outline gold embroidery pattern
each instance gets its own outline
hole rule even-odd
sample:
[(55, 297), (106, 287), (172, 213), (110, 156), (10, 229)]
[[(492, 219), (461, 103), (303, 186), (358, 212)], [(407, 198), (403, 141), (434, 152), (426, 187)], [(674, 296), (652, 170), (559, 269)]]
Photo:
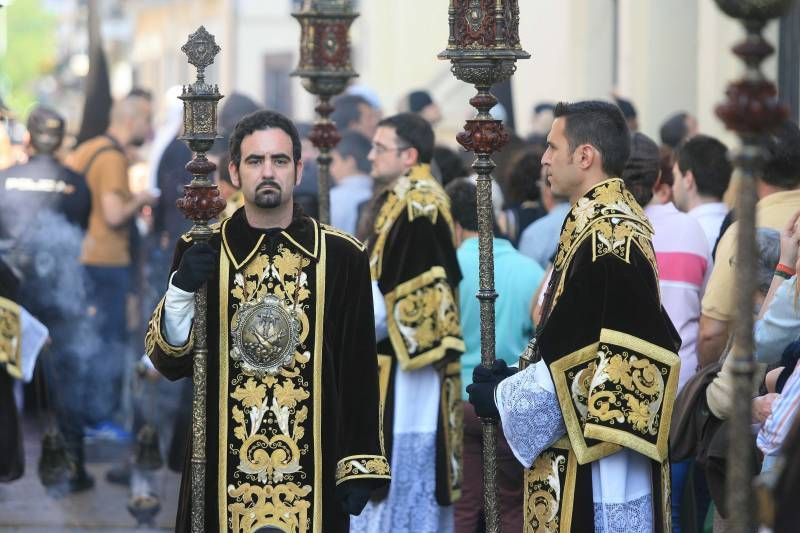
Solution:
[(398, 179), (395, 185), (388, 194), (376, 217), (373, 237), (376, 241), (370, 259), (370, 267), (373, 280), (378, 280), (381, 276), (383, 253), (388, 235), (400, 215), (405, 211), (410, 222), (422, 216), (429, 218), (434, 225), (439, 215), (443, 216), (451, 231), (451, 235), (454, 234), (449, 198), (439, 183), (430, 175), (430, 165), (419, 165), (411, 169), (409, 174)]
[(400, 285), (393, 291), (385, 295), (389, 335), (402, 369), (415, 369), (432, 363), (442, 358), (448, 348), (464, 351), (464, 345), (461, 335), (457, 304), (443, 268), (438, 266)]
[(530, 468), (525, 471), (525, 495), (523, 533), (556, 533), (570, 531), (577, 466), (575, 455), (571, 452), (568, 439), (562, 439), (538, 456)]
[[(300, 532), (309, 531), (309, 515), (310, 502), (304, 499), (311, 492), (311, 487), (307, 486), (301, 487), (295, 483), (288, 483), (277, 486), (259, 486), (246, 483), (236, 487), (229, 485), (228, 490), (228, 495), (237, 501), (229, 506), (231, 514), (231, 523), (233, 531), (240, 532), (250, 532), (266, 526), (273, 526), (282, 531)], [(247, 506), (245, 502), (252, 503)]]
[(335, 479), (337, 485), (343, 482), (351, 479), (378, 478), (390, 479), (390, 469), (389, 464), (385, 457), (369, 455), (360, 455), (347, 457), (337, 462)]
[(596, 360), (597, 368), (592, 380), (587, 407), (588, 411), (584, 433), (586, 437), (615, 443), (637, 451), (659, 462), (667, 460), (667, 441), (674, 399), (677, 392), (677, 383), (680, 361), (676, 354), (625, 333), (604, 329), (601, 334)]
[(559, 274), (558, 283), (554, 297), (554, 304), (563, 291), (567, 267), (576, 251), (585, 239), (592, 238), (592, 254), (593, 261), (610, 254), (626, 262), (630, 262), (630, 249), (632, 242), (637, 245), (653, 268), (654, 274), (658, 276), (658, 270), (651, 242), (653, 230), (644, 212), (619, 178), (612, 178), (600, 183), (592, 189), (573, 206), (564, 222), (554, 264), (554, 270)]
[(191, 331), (186, 342), (182, 345), (178, 346), (174, 346), (168, 343), (164, 337), (161, 329), (162, 325), (163, 309), (165, 297), (162, 297), (161, 301), (158, 303), (148, 324), (148, 328), (145, 335), (145, 354), (152, 355), (155, 351), (156, 345), (166, 355), (172, 357), (181, 357), (186, 355), (192, 350), (193, 342), (193, 331)]
[(456, 361), (448, 364), (442, 381), (441, 394), (441, 404), (442, 416), (445, 423), (445, 455), (448, 461), (447, 470), (451, 501), (456, 501), (461, 495), (463, 468), (463, 411), (461, 391), (461, 369), (460, 362)]
[(22, 377), (21, 342), (21, 326), (20, 309), (19, 305), (12, 301), (5, 298), (0, 297), (0, 364), (4, 364), (8, 373), (13, 377), (18, 379)]
[(231, 347), (231, 357), (236, 374), (231, 380), (230, 413), (235, 441), (229, 444), (227, 452), (237, 466), (232, 476), (242, 484), (228, 486), (228, 511), (235, 531), (249, 531), (249, 527), (272, 525), (288, 531), (306, 531), (308, 525), (311, 502), (305, 498), (312, 492), (312, 487), (304, 482), (309, 478), (300, 463), (302, 457), (311, 452), (309, 443), (305, 442), (311, 385), (301, 372), (310, 360), (310, 354), (303, 343), (309, 334), (309, 321), (306, 312), (310, 295), (305, 269), (310, 263), (309, 259), (280, 245), (275, 256), (263, 254), (254, 256), (241, 271), (235, 273), (233, 287), (230, 292), (234, 310), (231, 320), (231, 333), (239, 325), (240, 311), (248, 309), (248, 304), (275, 297), (294, 313), (301, 326), (292, 363), (282, 368), (274, 375), (251, 371), (236, 355), (236, 346)]

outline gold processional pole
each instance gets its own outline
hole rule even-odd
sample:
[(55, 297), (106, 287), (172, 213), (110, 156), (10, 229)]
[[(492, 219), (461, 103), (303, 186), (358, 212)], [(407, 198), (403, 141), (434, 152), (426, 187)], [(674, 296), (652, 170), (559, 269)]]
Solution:
[[(222, 97), (216, 85), (206, 84), (204, 71), (214, 60), (221, 48), (216, 45), (214, 37), (201, 26), (181, 49), (188, 56), (188, 62), (197, 68), (197, 80), (192, 84), (183, 86), (182, 94), (179, 98), (184, 102), (183, 140), (195, 155), (185, 168), (194, 176), (190, 184), (185, 187), (185, 196), (177, 201), (177, 207), (193, 224), (190, 233), (195, 244), (207, 242), (213, 234), (208, 222), (219, 215), (225, 208), (225, 201), (221, 197), (217, 186), (208, 177), (217, 166), (206, 158), (206, 153), (212, 146), (217, 136), (217, 104)], [(192, 411), (191, 488), (191, 532), (196, 533), (206, 533), (204, 512), (206, 467), (206, 418), (207, 346), (207, 287), (205, 283), (195, 294), (195, 317), (193, 323), (193, 388)]]
[(349, 0), (305, 0), (301, 11), (292, 15), (300, 22), (301, 28), (300, 59), (298, 68), (291, 75), (301, 77), (304, 88), (310, 93), (319, 96), (319, 103), (315, 109), (319, 115), (309, 137), (314, 146), (319, 150), (318, 161), (318, 184), (319, 220), (324, 223), (330, 223), (329, 193), (330, 181), (329, 167), (332, 159), (329, 151), (338, 144), (341, 137), (329, 116), (334, 110), (334, 106), (330, 103), (331, 98), (344, 90), (350, 79), (358, 75), (352, 68), (349, 37), (349, 28), (358, 14), (353, 11)]
[[(472, 165), (477, 174), (477, 193), (479, 237), (479, 265), (480, 287), (477, 297), (480, 302), (481, 342), (481, 364), (489, 369), (495, 359), (495, 315), (494, 302), (497, 296), (494, 285), (493, 250), (493, 217), (491, 191), (491, 173), (496, 166), (490, 156), (505, 145), (509, 136), (500, 120), (493, 119), (489, 111), (498, 101), (489, 91), (494, 84), (510, 79), (516, 69), (516, 60), (529, 58), (530, 54), (521, 48), (519, 37), (519, 0), (497, 0), (491, 3), (466, 0), (449, 0), (449, 37), (447, 49), (438, 55), (439, 59), (450, 60), (452, 64), (451, 71), (457, 79), (476, 86), (477, 94), (470, 99), (470, 104), (477, 109), (477, 116), (466, 122), (465, 131), (458, 133), (457, 142), (467, 150), (474, 152), (476, 157)], [(499, 533), (500, 525), (497, 498), (496, 469), (497, 420), (482, 419), (484, 509), (487, 533)]]
[(764, 136), (781, 124), (788, 116), (788, 109), (777, 100), (775, 86), (763, 74), (759, 65), (775, 50), (762, 36), (762, 31), (769, 20), (778, 17), (789, 8), (794, 0), (715, 0), (720, 9), (728, 15), (741, 21), (747, 32), (746, 39), (732, 49), (747, 67), (743, 78), (728, 85), (727, 100), (716, 107), (717, 114), (729, 129), (738, 133), (743, 144), (733, 160), (740, 170), (741, 180), (737, 208), (738, 223), (736, 268), (737, 312), (732, 353), (734, 382), (730, 428), (731, 434), (727, 463), (726, 507), (735, 532), (744, 533), (755, 531), (751, 418), (751, 401), (753, 394), (753, 377), (755, 370), (753, 332), (753, 299), (756, 289), (756, 263), (757, 259), (755, 210), (757, 201), (755, 179), (762, 174), (767, 155), (763, 145)]

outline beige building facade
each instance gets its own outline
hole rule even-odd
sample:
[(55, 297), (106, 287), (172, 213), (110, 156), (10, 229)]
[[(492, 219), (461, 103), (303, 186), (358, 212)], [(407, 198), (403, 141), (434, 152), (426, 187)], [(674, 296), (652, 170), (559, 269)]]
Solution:
[[(714, 114), (713, 107), (723, 99), (726, 84), (740, 75), (743, 69), (729, 49), (744, 34), (740, 26), (720, 13), (713, 0), (525, 0), (521, 3), (521, 41), (533, 58), (520, 62), (513, 83), (517, 129), (522, 136), (528, 132), (530, 111), (537, 102), (609, 97), (614, 90), (637, 105), (641, 130), (657, 139), (660, 123), (675, 111), (686, 111), (698, 117), (701, 131), (733, 141)], [(301, 120), (313, 120), (313, 100), (302, 88), (298, 79), (287, 76), (297, 63), (300, 27), (290, 14), (301, 3), (296, 0), (154, 0), (129, 3), (136, 22), (131, 57), (137, 82), (161, 94), (171, 85), (189, 82), (193, 74), (179, 50), (188, 34), (204, 23), (223, 49), (208, 77), (218, 81), (222, 92), (240, 91), (269, 106), (278, 108)], [(474, 90), (451, 77), (448, 64), (435, 57), (447, 45), (447, 0), (359, 0), (357, 7), (360, 13), (351, 30), (354, 64), (362, 83), (377, 91), (386, 114), (396, 112), (399, 100), (412, 89), (427, 88), (441, 104), (446, 119), (439, 129), (440, 138), (451, 138), (471, 113), (467, 100)], [(776, 79), (776, 60), (766, 62), (767, 76)], [(777, 24), (770, 25), (766, 35), (777, 46)]]

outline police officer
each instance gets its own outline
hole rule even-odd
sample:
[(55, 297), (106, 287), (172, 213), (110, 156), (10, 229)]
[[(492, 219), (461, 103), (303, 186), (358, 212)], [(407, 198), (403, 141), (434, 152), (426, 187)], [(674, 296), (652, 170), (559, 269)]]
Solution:
[(27, 123), (28, 133), (25, 144), (29, 159), (26, 163), (15, 165), (0, 172), (0, 185), (3, 213), (0, 217), (0, 226), (2, 238), (18, 239), (23, 231), (33, 222), (39, 211), (43, 209), (62, 214), (67, 221), (85, 230), (87, 226), (91, 203), (91, 196), (84, 178), (61, 164), (55, 156), (64, 139), (65, 121), (58, 113), (40, 105), (30, 113)]

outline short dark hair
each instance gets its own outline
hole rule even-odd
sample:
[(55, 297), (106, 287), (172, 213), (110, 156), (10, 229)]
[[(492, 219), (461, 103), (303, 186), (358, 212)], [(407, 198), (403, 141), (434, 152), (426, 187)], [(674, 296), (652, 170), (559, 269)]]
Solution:
[(292, 139), (292, 157), (295, 163), (300, 162), (302, 153), (301, 144), (298, 132), (293, 122), (285, 116), (275, 111), (264, 110), (260, 110), (247, 115), (240, 120), (236, 125), (231, 136), (229, 148), (230, 152), (230, 160), (238, 167), (241, 161), (241, 143), (245, 137), (257, 131), (277, 128), (285, 132)]
[(449, 196), (451, 204), (450, 208), (453, 219), (463, 228), (469, 231), (478, 231), (477, 198), (477, 188), (475, 184), (467, 178), (462, 178), (451, 181), (444, 189)]
[(571, 152), (584, 143), (594, 147), (601, 155), (603, 171), (610, 176), (621, 176), (630, 153), (630, 136), (628, 126), (619, 107), (611, 103), (600, 101), (584, 101), (572, 103), (559, 102), (554, 111), (554, 118), (564, 117), (565, 121), (565, 135), (568, 141)]
[(142, 87), (133, 87), (129, 92), (127, 96), (129, 98), (141, 98), (149, 102), (153, 102), (153, 96), (151, 91)]
[(661, 155), (657, 144), (647, 136), (639, 132), (634, 132), (631, 137), (631, 153), (625, 166), (624, 170), (620, 176), (641, 207), (645, 207), (653, 198), (653, 189), (659, 177), (661, 162)]
[(349, 129), (353, 123), (357, 123), (361, 117), (361, 111), (358, 105), (366, 105), (371, 107), (370, 103), (362, 96), (354, 94), (345, 94), (334, 99), (332, 103), (335, 108), (330, 117), (335, 124), (338, 130), (343, 131)]
[(65, 126), (65, 120), (59, 113), (52, 109), (42, 106), (36, 106), (29, 115), (26, 126), (30, 135), (30, 141), (33, 148), (37, 153), (44, 154), (50, 154), (56, 151), (63, 142)]
[(733, 168), (728, 156), (728, 149), (724, 144), (715, 138), (705, 135), (697, 135), (681, 144), (677, 150), (675, 159), (682, 174), (692, 171), (699, 194), (721, 199), (728, 187), (733, 172)]
[(401, 113), (381, 120), (378, 124), (378, 127), (388, 127), (394, 129), (397, 137), (410, 146), (417, 150), (419, 163), (429, 164), (432, 160), (434, 145), (434, 133), (431, 125), (417, 114), (409, 113)]
[(765, 144), (768, 155), (762, 178), (764, 182), (773, 186), (785, 189), (793, 189), (800, 185), (800, 130), (795, 122), (787, 120), (772, 135), (768, 136)]
[(470, 174), (465, 163), (459, 155), (453, 150), (444, 146), (435, 146), (433, 154), (433, 158), (440, 170), (442, 178), (442, 184), (445, 185), (456, 179), (466, 177)]
[(541, 161), (543, 153), (540, 147), (533, 147), (517, 152), (513, 157), (510, 163), (510, 168), (507, 181), (507, 192), (505, 199), (507, 206), (521, 204), (526, 201), (536, 201), (540, 199), (541, 191), (539, 184), (542, 166)]
[(342, 158), (354, 158), (357, 167), (360, 172), (369, 173), (371, 169), (371, 164), (368, 159), (368, 155), (371, 150), (371, 141), (361, 134), (355, 131), (349, 130), (342, 133), (340, 141), (334, 149)]
[(687, 112), (680, 112), (673, 115), (662, 124), (659, 131), (660, 138), (662, 143), (674, 149), (684, 140), (688, 132), (688, 127), (686, 123), (688, 116)]

